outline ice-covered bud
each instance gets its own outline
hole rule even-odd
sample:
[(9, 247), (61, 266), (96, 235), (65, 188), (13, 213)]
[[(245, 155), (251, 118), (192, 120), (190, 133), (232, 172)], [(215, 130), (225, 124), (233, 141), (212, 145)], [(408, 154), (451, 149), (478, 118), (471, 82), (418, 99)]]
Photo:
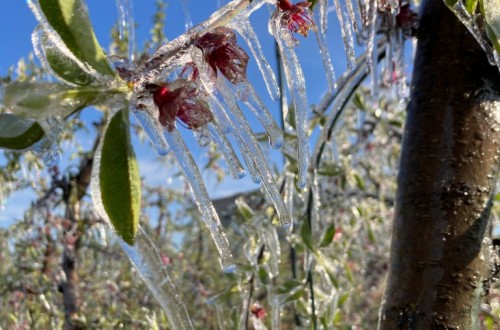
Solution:
[(213, 120), (213, 116), (206, 103), (199, 95), (198, 86), (193, 82), (180, 79), (168, 84), (162, 84), (153, 86), (153, 100), (159, 111), (159, 121), (167, 130), (172, 131), (175, 127), (175, 123), (176, 119), (183, 123), (188, 129), (197, 129), (205, 125), (209, 122)]
[(305, 1), (294, 4), (296, 5), (291, 4), (290, 0), (278, 0), (277, 5), (278, 9), (282, 12), (281, 19), (283, 24), (286, 24), (287, 29), (291, 32), (300, 34), (307, 38), (309, 30), (316, 29), (316, 27), (312, 16), (312, 12), (308, 9), (312, 2)]
[(202, 50), (204, 59), (210, 65), (216, 76), (218, 69), (231, 83), (235, 84), (246, 81), (246, 71), (249, 58), (244, 50), (236, 44), (236, 34), (232, 29), (220, 26), (222, 27), (217, 27), (206, 33), (197, 39), (194, 45)]
[(396, 18), (396, 22), (397, 26), (403, 30), (403, 35), (408, 38), (416, 35), (416, 31), (418, 27), (418, 16), (416, 12), (412, 10), (409, 3), (401, 4), (400, 10)]

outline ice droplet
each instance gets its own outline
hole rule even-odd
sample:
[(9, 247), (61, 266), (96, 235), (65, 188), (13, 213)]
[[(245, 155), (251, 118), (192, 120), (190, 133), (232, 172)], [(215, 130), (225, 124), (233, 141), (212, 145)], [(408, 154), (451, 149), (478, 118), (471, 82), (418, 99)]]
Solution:
[(211, 234), (213, 240), (219, 253), (221, 260), (221, 265), (224, 270), (233, 268), (234, 264), (231, 251), (225, 234), (216, 211), (209, 197), (197, 165), (194, 161), (191, 153), (186, 145), (177, 129), (170, 131), (165, 130), (165, 135), (168, 145), (181, 169), (189, 186), (195, 202), (202, 214), (202, 218)]

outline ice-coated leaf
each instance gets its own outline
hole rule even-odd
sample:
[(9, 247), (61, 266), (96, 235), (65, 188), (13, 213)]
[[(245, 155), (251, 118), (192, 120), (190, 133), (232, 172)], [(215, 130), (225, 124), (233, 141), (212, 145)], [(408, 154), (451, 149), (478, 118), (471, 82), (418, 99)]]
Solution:
[(77, 85), (85, 86), (88, 85), (94, 81), (94, 77), (80, 66), (78, 59), (68, 56), (61, 47), (65, 47), (56, 40), (54, 35), (49, 33), (42, 28), (38, 27), (32, 34), (32, 40), (35, 51), (38, 57), (48, 65), (53, 71), (55, 75), (64, 81)]
[[(465, 0), (465, 6), (467, 10), (470, 14), (475, 14), (479, 0)], [(500, 5), (500, 3), (496, 4), (499, 5)]]
[(107, 104), (108, 101), (112, 101), (114, 92), (106, 93), (99, 89), (87, 87), (74, 87), (57, 83), (41, 82), (16, 82), (6, 86), (4, 93), (4, 105), (11, 113), (22, 117), (38, 120), (42, 120), (51, 117), (60, 117), (64, 118), (91, 105), (100, 105)]
[(100, 159), (100, 170), (99, 183), (103, 207), (116, 231), (128, 244), (133, 245), (138, 227), (140, 211), (141, 193), (141, 185), (139, 171), (137, 161), (130, 140), (130, 136), (127, 110), (119, 110), (112, 118), (104, 134), (103, 138), (102, 151)]
[(71, 52), (79, 59), (83, 62), (88, 64), (98, 72), (105, 75), (115, 75), (108, 63), (105, 55), (95, 36), (88, 14), (86, 6), (82, 0), (38, 0), (40, 8), (51, 27), (58, 33), (62, 40)]
[[(500, 51), (498, 46), (500, 43), (500, 0), (481, 0), (481, 10), (488, 25), (491, 31), (488, 35), (497, 50)], [(468, 7), (465, 8), (469, 9)]]
[(32, 120), (27, 120), (11, 114), (0, 114), (0, 148), (14, 150), (23, 150), (28, 148), (41, 139), (44, 134), (43, 130), (40, 125)]

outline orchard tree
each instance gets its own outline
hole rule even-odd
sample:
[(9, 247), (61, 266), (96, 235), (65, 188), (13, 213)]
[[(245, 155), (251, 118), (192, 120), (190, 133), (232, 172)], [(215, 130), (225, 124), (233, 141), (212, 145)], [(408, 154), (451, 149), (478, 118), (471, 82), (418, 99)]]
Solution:
[[(128, 327), (211, 328), (332, 328), (353, 327), (391, 329), (458, 329), (493, 328), (500, 319), (500, 297), (495, 282), (498, 264), (491, 219), (499, 216), (494, 204), (500, 157), (499, 67), (500, 5), (496, 0), (468, 1), (423, 1), (419, 16), (415, 4), (402, 1), (356, 1), (324, 0), (293, 3), (288, 0), (235, 0), (217, 10), (208, 20), (193, 27), (188, 14), (185, 33), (167, 43), (164, 33), (164, 3), (159, 1), (150, 40), (141, 52), (136, 51), (130, 1), (118, 1), (119, 20), (110, 49), (105, 52), (97, 41), (83, 0), (34, 0), (27, 2), (40, 24), (31, 35), (38, 64), (19, 62), (16, 73), (2, 79), (3, 101), (0, 116), (0, 145), (3, 149), (2, 196), (29, 185), (32, 177), (19, 178), (17, 172), (46, 169), (33, 189), (39, 194), (22, 221), (3, 233), (2, 268), (3, 319), (19, 328), (63, 327), (67, 329)], [(146, 136), (161, 160), (174, 161), (186, 188), (172, 189), (141, 178), (130, 136)], [(247, 173), (263, 190), (242, 195), (230, 207), (223, 200), (211, 201), (200, 170), (202, 166), (222, 178), (226, 172), (235, 180)], [(317, 104), (309, 105), (306, 84), (310, 84), (295, 51), (313, 34), (317, 42), (317, 62), (323, 64), (325, 92)], [(62, 141), (72, 141), (86, 125), (82, 110), (91, 106), (103, 111), (100, 119), (93, 124), (91, 149), (74, 154), (80, 163), (65, 169), (60, 159)], [(326, 34), (330, 9), (336, 13), (348, 69), (336, 80)], [(405, 40), (418, 41), (409, 96), (405, 71)], [(270, 36), (258, 34), (250, 18), (270, 12), (266, 18)], [(267, 156), (268, 146), (285, 156), (281, 168)], [(247, 72), (256, 65), (266, 88), (261, 88)], [(120, 260), (119, 246), (135, 267), (131, 272)], [(276, 53), (267, 54), (260, 43), (275, 42)], [(275, 114), (268, 110), (270, 99), (280, 103)], [(199, 151), (207, 155), (205, 165), (195, 161)], [(107, 225), (117, 237), (107, 240)], [(165, 315), (151, 302), (153, 296)], [(389, 256), (391, 217), (393, 221)]]

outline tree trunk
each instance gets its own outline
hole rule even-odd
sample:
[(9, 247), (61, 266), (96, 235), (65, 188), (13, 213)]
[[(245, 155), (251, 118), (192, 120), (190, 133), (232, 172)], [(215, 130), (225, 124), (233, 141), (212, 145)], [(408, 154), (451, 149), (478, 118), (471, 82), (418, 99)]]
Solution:
[(484, 53), (472, 37), (440, 0), (423, 0), (418, 45), (413, 75), (411, 100), (409, 105), (402, 150), (391, 251), (389, 274), (379, 322), (379, 329), (478, 329), (479, 302), (490, 280), (494, 258), (487, 232), (492, 196), (498, 173), (500, 153), (500, 76), (497, 68), (490, 66)]

